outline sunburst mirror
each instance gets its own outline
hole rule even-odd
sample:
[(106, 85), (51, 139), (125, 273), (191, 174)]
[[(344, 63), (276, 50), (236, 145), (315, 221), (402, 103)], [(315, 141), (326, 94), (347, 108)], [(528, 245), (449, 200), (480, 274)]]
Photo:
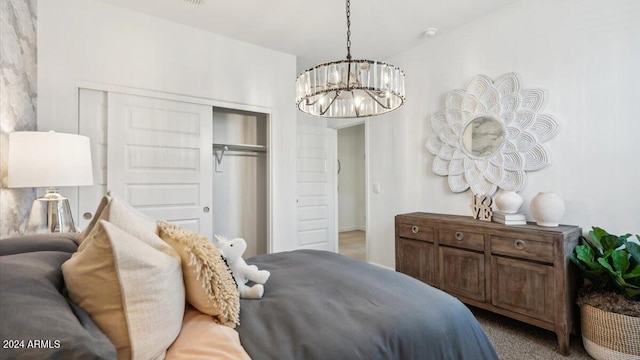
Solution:
[(475, 195), (491, 195), (499, 188), (508, 191), (519, 191), (523, 189), (526, 181), (526, 172), (538, 170), (550, 164), (550, 154), (542, 144), (554, 136), (558, 130), (558, 122), (551, 115), (542, 113), (546, 100), (546, 93), (543, 89), (524, 88), (520, 75), (516, 73), (508, 73), (494, 80), (484, 75), (477, 75), (465, 90), (453, 90), (446, 94), (445, 109), (432, 115), (431, 122), (433, 132), (427, 140), (426, 147), (435, 156), (432, 166), (433, 173), (442, 176), (448, 176), (448, 182), (452, 192), (463, 192), (470, 188)]

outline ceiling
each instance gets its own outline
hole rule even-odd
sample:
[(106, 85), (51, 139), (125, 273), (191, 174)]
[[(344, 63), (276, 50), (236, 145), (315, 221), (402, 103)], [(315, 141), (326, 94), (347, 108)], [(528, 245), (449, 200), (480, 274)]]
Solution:
[[(298, 72), (322, 62), (333, 61), (346, 58), (346, 13), (345, 0), (304, 1), (300, 0), (101, 0), (111, 4), (232, 38), (298, 56)], [(351, 4), (351, 53), (354, 59), (384, 60), (430, 39), (423, 32), (430, 27), (438, 28), (438, 36), (518, 0), (397, 0), (393, 1), (371, 0), (353, 0)]]

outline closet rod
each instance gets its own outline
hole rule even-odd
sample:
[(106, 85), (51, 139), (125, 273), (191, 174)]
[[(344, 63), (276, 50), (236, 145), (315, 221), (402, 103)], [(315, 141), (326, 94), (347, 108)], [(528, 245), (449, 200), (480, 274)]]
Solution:
[(233, 144), (213, 143), (213, 150), (234, 151), (258, 152), (267, 152), (267, 147), (262, 145), (257, 145), (237, 144)]
[(215, 155), (218, 166), (222, 163), (223, 156), (226, 151), (238, 151), (242, 152), (263, 153), (267, 153), (267, 147), (262, 145), (233, 144), (213, 143), (213, 154)]

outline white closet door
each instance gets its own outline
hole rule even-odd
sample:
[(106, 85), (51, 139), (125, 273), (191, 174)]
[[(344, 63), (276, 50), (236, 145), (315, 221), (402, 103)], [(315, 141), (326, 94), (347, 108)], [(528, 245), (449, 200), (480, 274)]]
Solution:
[(335, 188), (337, 184), (336, 167), (337, 156), (334, 151), (337, 147), (337, 134), (336, 130), (313, 124), (304, 120), (298, 120), (297, 133), (297, 152), (298, 156), (297, 165), (297, 197), (298, 247), (337, 252), (337, 238)]
[(115, 93), (108, 93), (108, 167), (107, 184), (109, 189), (127, 201), (134, 207), (149, 216), (157, 220), (167, 220), (211, 238), (212, 232), (212, 215), (210, 211), (212, 198), (212, 107), (175, 101)]
[(79, 89), (79, 134), (86, 136), (90, 138), (92, 161), (94, 185), (90, 186), (83, 186), (79, 187), (79, 217), (76, 222), (80, 228), (86, 227), (90, 222), (101, 199), (106, 192), (107, 182), (107, 94), (105, 91), (85, 89)]

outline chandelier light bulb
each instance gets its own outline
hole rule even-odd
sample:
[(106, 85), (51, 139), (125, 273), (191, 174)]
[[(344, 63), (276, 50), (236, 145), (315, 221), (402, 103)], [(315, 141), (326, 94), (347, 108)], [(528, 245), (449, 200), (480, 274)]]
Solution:
[(338, 84), (340, 81), (340, 75), (336, 68), (334, 70), (329, 72), (329, 76), (328, 81), (329, 84)]
[(354, 104), (356, 108), (360, 108), (362, 104), (362, 98), (359, 96), (354, 96)]

